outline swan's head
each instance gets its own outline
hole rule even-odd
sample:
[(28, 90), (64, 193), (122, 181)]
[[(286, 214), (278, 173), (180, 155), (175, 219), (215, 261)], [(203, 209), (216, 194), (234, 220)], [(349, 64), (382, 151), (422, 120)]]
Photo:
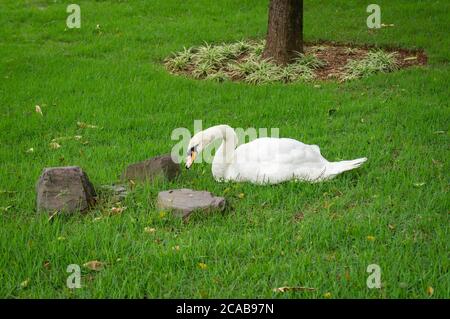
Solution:
[(192, 137), (188, 145), (187, 155), (186, 162), (186, 168), (188, 169), (191, 167), (199, 153), (216, 139), (221, 137), (220, 132), (217, 127), (213, 127), (200, 132), (199, 132)]

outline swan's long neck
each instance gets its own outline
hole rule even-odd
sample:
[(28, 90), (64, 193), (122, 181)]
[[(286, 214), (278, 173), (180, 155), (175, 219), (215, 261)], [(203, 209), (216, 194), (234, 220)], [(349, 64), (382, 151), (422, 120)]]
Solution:
[(228, 167), (235, 162), (235, 149), (238, 143), (238, 139), (236, 134), (234, 130), (230, 127), (226, 125), (220, 125), (212, 128), (214, 136), (222, 139), (222, 143), (216, 153), (213, 160), (212, 167), (212, 172), (215, 178), (223, 178)]

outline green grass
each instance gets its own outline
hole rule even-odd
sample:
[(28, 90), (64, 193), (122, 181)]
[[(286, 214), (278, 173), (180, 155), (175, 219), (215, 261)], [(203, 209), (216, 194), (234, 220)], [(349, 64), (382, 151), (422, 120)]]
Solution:
[[(170, 75), (163, 64), (164, 58), (181, 48), (210, 43), (230, 43), (246, 38), (262, 39), (266, 33), (267, 1), (251, 0), (206, 1), (79, 1), (82, 13), (81, 30), (65, 30), (66, 1), (11, 1), (0, 2), (0, 163), (0, 283), (0, 296), (17, 298), (116, 297), (156, 298), (247, 297), (314, 298), (331, 292), (331, 298), (429, 298), (426, 287), (434, 287), (432, 298), (449, 298), (449, 132), (449, 3), (444, 1), (380, 1), (383, 23), (395, 23), (395, 27), (371, 31), (365, 26), (367, 1), (305, 1), (305, 40), (328, 40), (426, 50), (430, 65), (343, 83), (249, 85), (244, 83), (201, 81)], [(169, 151), (176, 142), (169, 138), (174, 127), (193, 128), (194, 119), (202, 119), (205, 127), (223, 123), (236, 127), (278, 127), (282, 136), (321, 146), (322, 152), (329, 161), (367, 156), (369, 160), (361, 168), (322, 184), (289, 183), (273, 186), (215, 183), (208, 164), (196, 165), (173, 183), (138, 185), (123, 204), (127, 209), (120, 215), (106, 217), (107, 203), (85, 216), (55, 217), (52, 222), (35, 212), (35, 184), (44, 166), (78, 165), (87, 171), (95, 186), (115, 182), (126, 165)], [(177, 187), (204, 189), (227, 198), (231, 207), (226, 213), (194, 217), (187, 225), (167, 215), (161, 218), (154, 202), (158, 191)], [(92, 273), (83, 268), (83, 289), (70, 290), (65, 286), (68, 264), (84, 264), (92, 259), (108, 263), (102, 271)], [(366, 288), (366, 267), (373, 263), (380, 264), (383, 289)], [(283, 286), (309, 286), (317, 291), (276, 293), (272, 289)], [(57, 140), (61, 147), (53, 150), (49, 145), (54, 138), (81, 135), (82, 139)], [(99, 126), (95, 128), (79, 127), (77, 121)], [(42, 107), (43, 117), (34, 111), (36, 103)], [(155, 233), (144, 232), (145, 227), (157, 228)], [(303, 220), (293, 218), (302, 212)], [(50, 270), (42, 265), (49, 260)]]

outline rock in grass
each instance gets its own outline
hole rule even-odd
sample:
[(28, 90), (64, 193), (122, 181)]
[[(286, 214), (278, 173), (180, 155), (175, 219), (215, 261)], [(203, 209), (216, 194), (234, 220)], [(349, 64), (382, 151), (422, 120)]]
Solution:
[(158, 196), (158, 204), (159, 208), (164, 209), (172, 210), (176, 216), (186, 218), (194, 211), (199, 210), (208, 212), (216, 210), (223, 211), (226, 203), (225, 198), (215, 196), (209, 192), (205, 191), (196, 191), (189, 189), (177, 189), (159, 192)]
[(93, 186), (89, 180), (87, 175), (80, 167), (74, 166), (63, 167), (45, 168), (42, 173), (36, 185), (37, 199), (37, 212), (46, 211), (51, 213), (55, 211), (67, 212), (68, 213), (83, 212), (95, 204), (95, 198), (96, 194)]
[(131, 165), (130, 164), (122, 174), (121, 179), (124, 181), (130, 180), (142, 182), (143, 181), (151, 181), (157, 178), (163, 177), (169, 180), (173, 180), (181, 172), (180, 165), (173, 161), (170, 154), (158, 156), (141, 162), (139, 162)]
[(101, 191), (107, 193), (111, 196), (111, 200), (114, 202), (118, 202), (124, 200), (128, 194), (128, 191), (125, 185), (102, 185), (101, 187)]

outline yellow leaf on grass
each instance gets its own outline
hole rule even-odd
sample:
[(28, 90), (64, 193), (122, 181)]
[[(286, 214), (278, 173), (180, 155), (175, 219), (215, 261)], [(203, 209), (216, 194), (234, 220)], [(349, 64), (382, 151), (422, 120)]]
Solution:
[(55, 149), (57, 149), (61, 147), (61, 145), (56, 142), (52, 142), (48, 145), (50, 145), (50, 148)]
[(245, 196), (245, 194), (243, 193), (241, 193), (237, 196), (241, 199), (243, 199)]
[(36, 105), (35, 108), (35, 112), (41, 115), (42, 117), (43, 115), (42, 111), (39, 105)]
[(273, 291), (276, 292), (282, 292), (282, 293), (290, 291), (315, 291), (316, 289), (317, 288), (308, 287), (304, 287), (298, 286), (296, 287), (284, 287), (274, 288)]
[(144, 230), (145, 232), (149, 233), (153, 233), (157, 230), (155, 228), (147, 227), (145, 227)]
[(331, 298), (332, 296), (333, 295), (329, 292), (326, 292), (324, 295), (325, 298)]
[(112, 212), (110, 213), (114, 215), (118, 214), (120, 214), (128, 207), (112, 207), (110, 212)]
[(164, 211), (160, 211), (159, 214), (159, 218), (163, 219), (164, 217), (165, 219), (166, 213), (165, 211)]
[(90, 261), (82, 265), (85, 267), (91, 270), (98, 271), (102, 270), (104, 266), (104, 263), (96, 260), (92, 260), (94, 261)]
[(429, 286), (426, 290), (428, 295), (431, 296), (433, 295), (434, 291), (433, 287)]
[(376, 238), (373, 236), (369, 235), (368, 237), (367, 235), (367, 239), (370, 241), (374, 241)]
[(28, 277), (27, 279), (20, 283), (20, 287), (23, 288), (24, 288), (28, 287), (30, 280)]
[(207, 265), (205, 263), (201, 262), (198, 264), (198, 265), (200, 269), (204, 270), (207, 269)]
[(99, 127), (98, 126), (90, 124), (89, 124), (82, 122), (77, 122), (77, 126), (81, 128), (91, 128), (95, 129)]

